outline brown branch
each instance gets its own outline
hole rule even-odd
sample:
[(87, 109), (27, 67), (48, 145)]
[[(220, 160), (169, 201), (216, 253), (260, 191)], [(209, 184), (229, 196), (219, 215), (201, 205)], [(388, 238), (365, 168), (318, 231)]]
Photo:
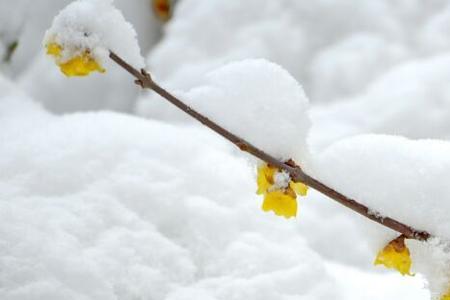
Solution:
[(110, 52), (110, 58), (136, 78), (135, 82), (143, 88), (151, 89), (165, 99), (189, 115), (237, 146), (242, 150), (256, 157), (277, 168), (284, 170), (289, 173), (293, 181), (297, 182), (301, 182), (365, 217), (402, 234), (409, 239), (414, 239), (424, 241), (432, 236), (427, 232), (419, 230), (391, 218), (382, 216), (373, 212), (366, 206), (353, 199), (349, 198), (305, 173), (301, 168), (292, 161), (283, 162), (256, 147), (245, 140), (232, 133), (187, 105), (153, 81), (150, 75), (144, 70), (139, 71), (130, 65), (113, 52)]

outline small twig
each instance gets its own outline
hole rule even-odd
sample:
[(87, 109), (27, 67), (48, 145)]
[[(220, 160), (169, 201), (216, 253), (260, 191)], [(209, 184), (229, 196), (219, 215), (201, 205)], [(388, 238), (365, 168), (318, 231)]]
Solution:
[(7, 45), (6, 51), (3, 58), (3, 62), (7, 62), (6, 63), (10, 62), (15, 51), (18, 45), (18, 41), (14, 41), (11, 43)]
[(293, 181), (297, 182), (301, 182), (365, 217), (402, 234), (409, 239), (414, 239), (424, 241), (432, 237), (428, 232), (419, 230), (391, 218), (373, 214), (369, 208), (353, 199), (349, 198), (305, 173), (301, 168), (292, 161), (283, 162), (256, 147), (245, 140), (232, 133), (192, 108), (164, 89), (152, 80), (151, 76), (144, 70), (139, 71), (130, 65), (113, 52), (110, 52), (110, 58), (136, 78), (135, 83), (139, 85), (143, 88), (151, 89), (165, 99), (189, 115), (237, 146), (240, 149), (256, 157), (277, 168), (284, 170), (289, 173)]

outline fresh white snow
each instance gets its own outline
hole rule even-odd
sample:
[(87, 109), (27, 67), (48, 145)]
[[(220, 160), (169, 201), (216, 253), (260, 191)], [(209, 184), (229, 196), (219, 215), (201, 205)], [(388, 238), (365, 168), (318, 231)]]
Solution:
[[(450, 6), (446, 1), (340, 1), (178, 0), (173, 19), (168, 22), (158, 43), (161, 26), (152, 15), (150, 1), (90, 0), (66, 1), (41, 0), (39, 5), (29, 5), (29, 1), (0, 0), (0, 58), (11, 41), (20, 41), (9, 62), (0, 62), (0, 299), (8, 299), (340, 299), (430, 299), (449, 289), (450, 278), (448, 204), (450, 193), (446, 180), (449, 167), (449, 58), (450, 44), (447, 34)], [(310, 173), (343, 193), (368, 205), (375, 213), (392, 217), (438, 236), (426, 243), (408, 241), (416, 277), (404, 277), (371, 264), (378, 250), (397, 234), (340, 206), (313, 190), (299, 200), (299, 217), (288, 220), (261, 211), (261, 197), (255, 195), (255, 162), (224, 140), (185, 115), (152, 92), (141, 93), (127, 73), (107, 59), (107, 49), (113, 49), (136, 67), (144, 66), (138, 40), (148, 68), (157, 82), (215, 121), (280, 159), (294, 158)], [(46, 41), (55, 40), (73, 49), (89, 48), (104, 62), (108, 72), (83, 78), (66, 79), (45, 55), (41, 40), (47, 27)], [(281, 185), (286, 178), (276, 179)]]
[[(298, 82), (286, 71), (278, 65), (262, 60), (245, 60), (228, 64), (212, 72), (206, 74), (203, 83), (179, 96), (187, 103), (227, 129), (270, 154), (282, 160), (296, 159), (299, 163), (308, 156), (306, 139), (310, 125), (310, 121), (308, 113), (308, 100)], [(166, 101), (160, 99), (154, 101)]]

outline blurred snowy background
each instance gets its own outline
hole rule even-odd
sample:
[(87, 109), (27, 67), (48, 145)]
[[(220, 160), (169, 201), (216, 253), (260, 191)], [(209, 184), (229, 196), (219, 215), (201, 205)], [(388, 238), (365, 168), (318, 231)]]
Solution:
[[(170, 300), (205, 299), (429, 299), (426, 282), (420, 275), (406, 277), (371, 266), (377, 250), (395, 234), (312, 192), (300, 204), (299, 217), (286, 220), (260, 210), (261, 198), (255, 195), (255, 170), (245, 157), (222, 139), (184, 116), (152, 93), (139, 91), (128, 74), (117, 67), (109, 68), (107, 74), (67, 79), (44, 53), (42, 39), (54, 16), (71, 1), (53, 0), (0, 0), (0, 299), (165, 299)], [(413, 139), (430, 138), (448, 139), (450, 135), (450, 4), (443, 0), (319, 0), (315, 1), (283, 0), (179, 0), (172, 19), (165, 24), (154, 15), (150, 0), (115, 0), (115, 4), (135, 27), (148, 68), (162, 85), (180, 95), (187, 95), (205, 82), (205, 74), (229, 62), (249, 58), (263, 58), (279, 64), (300, 82), (311, 102), (310, 115), (313, 123), (308, 142), (315, 153), (320, 153), (335, 141), (361, 133), (399, 134)]]

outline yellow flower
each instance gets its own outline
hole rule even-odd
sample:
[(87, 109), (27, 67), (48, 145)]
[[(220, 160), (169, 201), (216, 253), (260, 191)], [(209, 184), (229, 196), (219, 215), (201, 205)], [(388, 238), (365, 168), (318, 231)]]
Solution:
[(62, 46), (56, 43), (51, 43), (46, 46), (47, 48), (47, 54), (53, 56), (59, 66), (61, 71), (67, 76), (85, 76), (89, 74), (94, 71), (97, 71), (104, 74), (105, 70), (101, 66), (91, 55), (90, 51), (86, 50), (82, 53), (66, 61), (61, 62), (61, 58), (63, 49)]
[(47, 54), (59, 58), (61, 56), (62, 48), (59, 44), (55, 43), (51, 43), (46, 46), (47, 48)]
[(278, 168), (272, 167), (266, 164), (258, 167), (257, 182), (258, 187), (257, 194), (264, 194), (264, 199), (262, 207), (263, 211), (272, 211), (277, 215), (287, 217), (285, 218), (295, 217), (297, 213), (297, 194), (305, 197), (308, 187), (304, 184), (299, 182), (295, 183), (291, 179), (285, 187), (275, 182), (275, 174), (281, 173)]
[(373, 265), (379, 265), (381, 264), (388, 268), (395, 269), (403, 275), (407, 275), (412, 276), (410, 272), (411, 265), (412, 263), (409, 250), (405, 244), (405, 236), (401, 236), (390, 242), (378, 253)]
[(297, 194), (301, 196), (306, 196), (307, 194), (308, 186), (301, 182), (295, 182), (291, 181), (289, 184), (289, 187)]
[(172, 15), (173, 5), (171, 0), (152, 0), (152, 2), (153, 10), (155, 14), (161, 21), (166, 22), (170, 19)]
[(447, 293), (441, 296), (440, 300), (450, 300), (450, 291), (447, 292)]
[(283, 216), (287, 218), (291, 217), (295, 217), (297, 212), (297, 205), (296, 196), (294, 196), (287, 194), (282, 191), (273, 191), (275, 192), (270, 192), (265, 195), (262, 207), (263, 211), (273, 211), (276, 215)]
[(270, 187), (274, 184), (274, 175), (277, 170), (276, 168), (269, 167), (266, 163), (258, 168), (257, 181), (258, 190), (257, 188), (257, 194), (263, 194), (267, 192)]

